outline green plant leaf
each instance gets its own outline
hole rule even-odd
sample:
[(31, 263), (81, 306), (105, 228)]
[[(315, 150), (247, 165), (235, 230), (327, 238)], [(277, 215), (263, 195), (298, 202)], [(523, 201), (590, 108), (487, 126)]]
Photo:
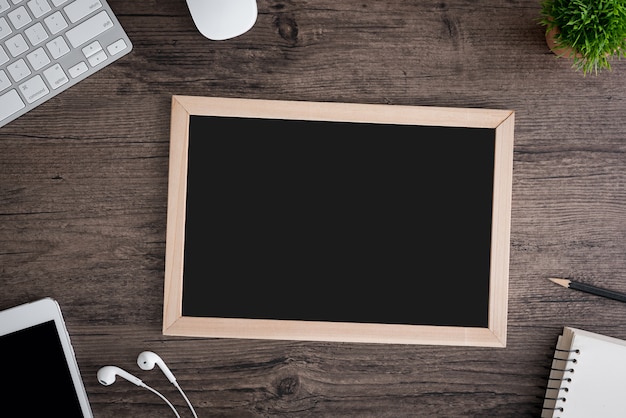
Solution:
[(574, 58), (573, 67), (585, 74), (593, 72), (597, 74), (599, 70), (606, 69), (610, 70), (610, 59), (615, 56), (620, 57), (626, 57), (626, 0), (542, 0), (539, 24), (546, 26), (546, 34), (554, 27), (558, 28), (560, 32), (555, 41), (559, 48), (571, 48), (581, 56)]

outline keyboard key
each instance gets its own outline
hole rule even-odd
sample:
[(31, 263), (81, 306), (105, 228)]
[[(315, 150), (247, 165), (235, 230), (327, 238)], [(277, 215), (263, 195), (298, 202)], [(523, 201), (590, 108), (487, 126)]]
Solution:
[(28, 67), (24, 59), (19, 59), (13, 63), (8, 66), (7, 69), (15, 82), (17, 82), (23, 79), (31, 74), (31, 72)]
[(11, 89), (11, 90), (4, 94), (0, 96), (0, 121), (12, 115), (26, 106), (15, 89)]
[(47, 43), (46, 46), (51, 55), (52, 55), (53, 59), (57, 59), (66, 54), (70, 51), (69, 47), (65, 41), (62, 37), (58, 37)]
[(40, 75), (36, 75), (19, 86), (20, 90), (26, 99), (28, 103), (32, 103), (38, 100), (47, 95), (49, 91), (42, 78)]
[(98, 9), (102, 7), (102, 4), (97, 0), (77, 0), (63, 8), (66, 14), (72, 23), (74, 23)]
[(30, 0), (27, 4), (32, 13), (35, 18), (39, 18), (49, 12), (51, 8), (49, 4), (46, 0)]
[(123, 39), (119, 39), (119, 40), (108, 46), (107, 49), (110, 55), (115, 55), (121, 52), (127, 48), (127, 46), (124, 40)]
[(42, 24), (38, 22), (27, 29), (26, 28), (25, 33), (33, 46), (35, 46), (47, 39), (48, 35), (44, 28)]
[(87, 58), (96, 53), (102, 50), (102, 48), (99, 42), (98, 41), (94, 41), (82, 49), (83, 55)]
[(94, 67), (104, 62), (107, 58), (107, 57), (104, 51), (101, 51), (93, 55), (88, 58), (88, 61), (92, 67)]
[(68, 27), (68, 25), (66, 21), (62, 15), (59, 11), (57, 11), (44, 19), (44, 21), (49, 30), (53, 35), (58, 33), (62, 30)]
[(14, 57), (16, 57), (24, 52), (28, 50), (28, 45), (25, 40), (21, 34), (17, 34), (5, 42), (10, 54)]
[(43, 73), (46, 79), (53, 89), (57, 89), (69, 81), (61, 66), (58, 63), (45, 70)]
[(32, 20), (25, 7), (21, 6), (16, 9), (8, 13), (8, 16), (11, 22), (16, 29), (19, 29), (31, 22)]
[(12, 33), (12, 31), (8, 23), (4, 17), (0, 17), (0, 39), (2, 39), (6, 37)]
[(9, 6), (8, 0), (0, 0), (0, 13), (4, 12), (9, 9), (10, 5)]
[(26, 55), (29, 62), (35, 71), (40, 69), (47, 65), (51, 62), (49, 58), (42, 47), (41, 47)]
[(106, 12), (107, 11), (103, 11), (92, 17), (75, 27), (66, 32), (66, 36), (74, 48), (76, 48), (100, 34), (113, 27), (113, 23)]
[(84, 62), (80, 62), (72, 67), (68, 70), (72, 78), (75, 78), (82, 74), (88, 70), (88, 65)]

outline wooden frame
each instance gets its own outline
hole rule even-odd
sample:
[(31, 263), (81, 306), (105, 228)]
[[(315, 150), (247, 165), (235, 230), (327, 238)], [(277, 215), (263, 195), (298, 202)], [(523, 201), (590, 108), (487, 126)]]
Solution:
[[(514, 111), (506, 110), (333, 103), (298, 102), (246, 99), (172, 96), (170, 156), (163, 321), (163, 335), (204, 337), (273, 339), (377, 343), (454, 345), (469, 346), (506, 347), (507, 326), (511, 196), (513, 156)], [(182, 304), (188, 148), (189, 144), (189, 121), (191, 115), (298, 120), (328, 121), (451, 127), (486, 128), (495, 130), (495, 148), (488, 317), (488, 327), (481, 327), (358, 323), (265, 319), (198, 317), (183, 316)]]

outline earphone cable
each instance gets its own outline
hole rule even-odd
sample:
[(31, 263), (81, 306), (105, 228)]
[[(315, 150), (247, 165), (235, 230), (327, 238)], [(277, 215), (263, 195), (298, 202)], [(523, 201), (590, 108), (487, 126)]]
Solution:
[(175, 414), (177, 418), (180, 418), (180, 416), (174, 406), (160, 393), (156, 390), (152, 388), (144, 383), (143, 386), (144, 387), (160, 397), (161, 399), (165, 401)]
[(198, 417), (191, 403), (186, 395), (180, 386), (176, 381), (174, 384), (181, 394), (187, 403), (189, 407), (195, 418), (199, 418)]

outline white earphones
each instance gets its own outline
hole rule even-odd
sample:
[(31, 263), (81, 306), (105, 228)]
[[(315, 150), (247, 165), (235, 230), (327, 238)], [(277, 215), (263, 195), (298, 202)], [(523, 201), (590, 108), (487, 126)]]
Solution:
[[(141, 380), (135, 376), (116, 366), (104, 366), (98, 370), (97, 375), (98, 380), (103, 386), (108, 386), (114, 383), (117, 375), (138, 386), (146, 388), (156, 394), (167, 403), (174, 412), (178, 418), (180, 417), (173, 405), (161, 394), (147, 385)], [(159, 355), (150, 351), (145, 351), (140, 353), (137, 359), (138, 366), (143, 370), (152, 370), (157, 365), (168, 379), (179, 391), (187, 403), (195, 418), (197, 418), (195, 410), (187, 397), (177, 382), (175, 377)]]
[(174, 407), (162, 394), (145, 384), (145, 383), (135, 376), (116, 366), (104, 366), (98, 370), (97, 375), (98, 380), (102, 385), (107, 386), (112, 385), (115, 381), (117, 376), (119, 376), (138, 386), (146, 388), (157, 395), (168, 404), (178, 418), (180, 418), (180, 416)]

